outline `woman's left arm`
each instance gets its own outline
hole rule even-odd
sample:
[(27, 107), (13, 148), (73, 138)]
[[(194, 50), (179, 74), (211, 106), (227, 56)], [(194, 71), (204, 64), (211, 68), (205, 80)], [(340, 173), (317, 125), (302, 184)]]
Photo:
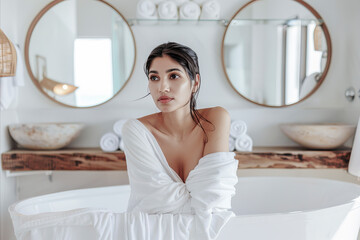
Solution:
[(219, 107), (215, 107), (210, 110), (206, 117), (214, 126), (209, 130), (206, 131), (208, 139), (208, 141), (205, 145), (204, 150), (204, 156), (211, 153), (218, 152), (229, 152), (229, 135), (231, 119), (229, 114), (225, 108)]

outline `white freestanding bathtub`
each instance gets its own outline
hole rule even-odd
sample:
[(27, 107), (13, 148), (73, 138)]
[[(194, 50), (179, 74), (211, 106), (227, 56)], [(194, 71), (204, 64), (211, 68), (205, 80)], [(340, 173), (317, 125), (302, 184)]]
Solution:
[[(242, 239), (247, 240), (356, 240), (360, 224), (360, 185), (338, 181), (314, 178), (286, 177), (240, 177), (236, 189), (236, 195), (232, 201), (233, 210), (237, 216), (231, 219), (221, 231), (218, 240)], [(38, 234), (32, 232), (32, 227), (39, 218), (48, 217), (52, 222), (52, 226), (56, 226), (56, 219), (51, 218), (51, 214), (59, 216), (66, 211), (83, 208), (105, 208), (115, 212), (122, 212), (126, 211), (130, 190), (129, 185), (75, 190), (50, 194), (32, 198), (15, 203), (9, 207), (15, 231), (19, 239), (33, 239), (40, 240)], [(73, 236), (69, 235), (66, 239), (95, 239), (88, 226), (70, 226)], [(57, 236), (47, 236), (41, 239), (58, 239)], [(18, 232), (23, 232), (19, 238)], [(24, 234), (24, 230), (29, 233)]]

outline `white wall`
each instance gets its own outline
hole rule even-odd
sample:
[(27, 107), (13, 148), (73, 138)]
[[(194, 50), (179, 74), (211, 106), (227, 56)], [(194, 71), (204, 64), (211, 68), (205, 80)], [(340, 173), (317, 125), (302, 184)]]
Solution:
[[(146, 95), (147, 81), (142, 69), (147, 56), (152, 49), (159, 44), (168, 41), (176, 41), (189, 46), (198, 52), (202, 82), (198, 103), (199, 108), (219, 105), (227, 108), (233, 119), (241, 119), (248, 123), (249, 135), (253, 138), (255, 146), (290, 146), (295, 144), (285, 137), (277, 126), (281, 123), (296, 122), (335, 122), (356, 123), (360, 113), (360, 98), (351, 103), (347, 102), (344, 96), (345, 89), (351, 86), (360, 89), (359, 70), (360, 49), (357, 45), (360, 41), (360, 33), (350, 26), (359, 21), (360, 2), (356, 0), (348, 0), (345, 4), (335, 0), (312, 0), (308, 2), (322, 15), (329, 29), (333, 46), (333, 54), (331, 66), (325, 81), (315, 94), (301, 103), (285, 108), (267, 108), (247, 102), (234, 91), (226, 79), (221, 63), (221, 43), (225, 27), (217, 23), (186, 24), (136, 25), (132, 27), (135, 36), (137, 51), (135, 71), (130, 80), (122, 91), (106, 104), (93, 108), (83, 109), (67, 108), (51, 101), (37, 90), (30, 78), (26, 75), (25, 86), (18, 89), (18, 97), (7, 111), (1, 111), (0, 151), (5, 152), (13, 147), (6, 128), (8, 124), (18, 122), (64, 122), (81, 121), (87, 124), (81, 135), (68, 147), (97, 147), (100, 138), (103, 133), (112, 129), (112, 125), (117, 119), (139, 117), (157, 111), (150, 97), (137, 101), (133, 100)], [(10, 222), (6, 207), (17, 198), (21, 199), (37, 195), (71, 189), (129, 183), (126, 172), (114, 171), (78, 172), (62, 171), (54, 173), (51, 183), (45, 175), (30, 176), (7, 179), (1, 170), (1, 239), (9, 239), (11, 235)], [(51, 0), (1, 0), (1, 26), (23, 50), (28, 27), (35, 16)], [(257, 175), (266, 174), (311, 175), (322, 177), (335, 177), (349, 181), (356, 181), (343, 170), (326, 171), (322, 170), (269, 170), (241, 170), (239, 174)], [(112, 0), (107, 2), (112, 4), (127, 18), (135, 18), (136, 1)], [(222, 17), (228, 19), (247, 1), (244, 0), (222, 0)]]
[[(17, 200), (16, 191), (16, 179), (11, 178), (7, 178), (4, 171), (0, 171), (0, 224), (1, 222), (0, 231), (0, 239), (10, 239), (13, 230), (9, 215), (7, 209), (10, 204)], [(14, 40), (18, 38), (17, 23), (18, 25), (18, 15), (17, 11), (18, 7), (17, 1), (6, 1), (0, 0), (0, 28), (5, 32), (9, 39)], [(6, 126), (11, 123), (17, 120), (15, 115), (11, 113), (7, 113), (0, 111), (0, 152), (8, 151), (13, 147), (11, 140), (8, 134)]]

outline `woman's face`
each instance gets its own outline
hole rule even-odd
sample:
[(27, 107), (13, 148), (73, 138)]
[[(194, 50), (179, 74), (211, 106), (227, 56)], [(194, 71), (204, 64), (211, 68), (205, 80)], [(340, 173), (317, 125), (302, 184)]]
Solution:
[(195, 81), (190, 81), (190, 80), (184, 68), (177, 62), (171, 58), (167, 55), (163, 55), (162, 57), (158, 57), (153, 60), (151, 66), (150, 64), (148, 79), (149, 79), (148, 84), (151, 95), (156, 105), (161, 112), (171, 112), (184, 107), (187, 109), (189, 108), (190, 99), (192, 92), (198, 84), (198, 74)]

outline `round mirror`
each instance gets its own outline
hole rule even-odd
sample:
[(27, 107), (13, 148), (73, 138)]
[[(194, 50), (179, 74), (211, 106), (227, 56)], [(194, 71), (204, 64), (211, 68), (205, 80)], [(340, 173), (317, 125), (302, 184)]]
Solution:
[(296, 104), (313, 94), (323, 81), (329, 68), (331, 57), (331, 45), (329, 33), (325, 24), (318, 13), (309, 5), (301, 0), (253, 0), (238, 10), (229, 22), (223, 38), (222, 49), (223, 66), (227, 78), (234, 89), (244, 98), (256, 104), (271, 107), (281, 107)]
[(34, 19), (28, 31), (25, 46), (25, 61), (30, 77), (41, 92), (51, 99), (66, 106), (75, 107), (92, 107), (105, 103), (115, 96), (124, 86), (133, 72), (136, 53), (134, 36), (125, 18), (111, 5), (101, 0), (56, 0), (47, 5)]

